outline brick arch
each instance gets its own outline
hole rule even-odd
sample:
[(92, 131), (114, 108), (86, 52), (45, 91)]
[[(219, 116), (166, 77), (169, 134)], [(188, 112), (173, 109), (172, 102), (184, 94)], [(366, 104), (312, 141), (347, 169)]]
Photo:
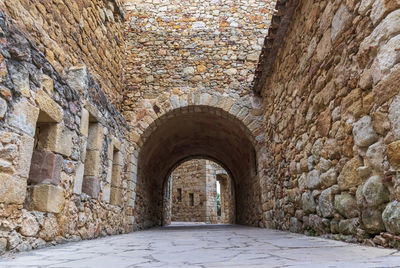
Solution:
[[(138, 174), (136, 192), (135, 217), (139, 227), (148, 227), (161, 224), (162, 212), (162, 191), (164, 182), (169, 173), (178, 163), (191, 158), (207, 158), (219, 163), (230, 172), (237, 188), (239, 205), (238, 210), (244, 212), (238, 214), (237, 222), (245, 224), (257, 225), (261, 218), (260, 211), (261, 199), (259, 173), (257, 167), (257, 160), (258, 152), (262, 147), (262, 141), (246, 126), (244, 121), (233, 115), (234, 111), (243, 107), (233, 108), (234, 103), (227, 111), (222, 108), (203, 105), (194, 105), (179, 107), (164, 113), (159, 117), (152, 121), (142, 134), (138, 142)], [(257, 126), (254, 130), (260, 131), (261, 126)]]

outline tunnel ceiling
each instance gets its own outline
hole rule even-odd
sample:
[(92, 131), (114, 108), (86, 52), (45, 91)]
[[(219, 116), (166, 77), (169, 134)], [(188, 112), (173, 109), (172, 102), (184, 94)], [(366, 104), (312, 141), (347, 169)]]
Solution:
[(179, 163), (186, 159), (194, 157), (202, 157), (212, 159), (222, 164), (225, 168), (229, 170), (237, 183), (242, 177), (246, 176), (246, 172), (254, 170), (254, 151), (253, 146), (248, 136), (240, 125), (241, 123), (232, 119), (225, 118), (214, 113), (204, 112), (189, 112), (170, 117), (166, 115), (167, 119), (163, 119), (161, 124), (152, 132), (145, 142), (140, 152), (139, 159), (140, 174), (152, 179), (161, 184), (170, 171)]

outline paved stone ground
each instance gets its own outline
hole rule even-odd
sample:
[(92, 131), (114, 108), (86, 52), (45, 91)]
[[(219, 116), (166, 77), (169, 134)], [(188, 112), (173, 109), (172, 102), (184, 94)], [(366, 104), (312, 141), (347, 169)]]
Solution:
[(67, 244), (9, 256), (0, 260), (0, 267), (93, 267), (98, 268), (105, 267), (109, 268), (130, 267), (352, 267), (400, 267), (400, 252), (396, 250), (367, 247), (330, 240), (271, 230), (239, 226), (194, 224), (176, 224), (172, 226), (93, 240)]

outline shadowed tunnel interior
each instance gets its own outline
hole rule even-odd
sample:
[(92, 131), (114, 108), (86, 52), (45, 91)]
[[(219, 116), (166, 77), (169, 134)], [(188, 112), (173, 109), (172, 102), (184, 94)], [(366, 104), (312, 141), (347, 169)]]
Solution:
[(150, 127), (151, 131), (144, 143), (139, 153), (138, 166), (137, 193), (135, 208), (138, 227), (145, 228), (162, 224), (162, 207), (163, 186), (170, 172), (181, 162), (188, 159), (201, 157), (211, 159), (221, 164), (230, 174), (234, 182), (236, 197), (236, 222), (240, 224), (255, 224), (261, 216), (260, 207), (260, 197), (256, 163), (256, 151), (249, 132), (240, 121), (220, 109), (197, 106), (183, 110), (173, 111), (164, 115), (155, 122), (155, 127)]

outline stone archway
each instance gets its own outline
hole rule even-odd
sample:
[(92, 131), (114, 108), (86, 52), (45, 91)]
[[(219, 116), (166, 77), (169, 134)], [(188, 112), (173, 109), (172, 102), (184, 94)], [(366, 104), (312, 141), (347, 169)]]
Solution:
[(257, 153), (261, 145), (254, 137), (251, 131), (246, 127), (242, 121), (219, 108), (207, 106), (189, 106), (173, 110), (156, 119), (152, 125), (142, 134), (142, 145), (139, 150), (138, 163), (138, 174), (136, 188), (135, 220), (138, 227), (143, 228), (162, 225), (162, 209), (163, 186), (168, 175), (175, 166), (185, 160), (199, 157), (211, 159), (221, 164), (231, 175), (235, 185), (237, 216), (236, 222), (241, 224), (256, 225), (262, 220), (261, 191), (257, 161)]

